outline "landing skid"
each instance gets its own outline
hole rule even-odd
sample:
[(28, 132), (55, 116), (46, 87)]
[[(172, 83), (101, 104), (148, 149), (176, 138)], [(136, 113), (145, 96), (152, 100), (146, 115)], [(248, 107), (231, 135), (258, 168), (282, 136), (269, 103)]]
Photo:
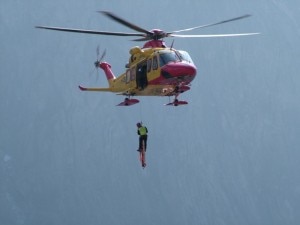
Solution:
[(138, 101), (140, 100), (136, 99), (125, 98), (125, 100), (117, 105), (118, 106), (129, 106), (133, 105), (140, 102)]

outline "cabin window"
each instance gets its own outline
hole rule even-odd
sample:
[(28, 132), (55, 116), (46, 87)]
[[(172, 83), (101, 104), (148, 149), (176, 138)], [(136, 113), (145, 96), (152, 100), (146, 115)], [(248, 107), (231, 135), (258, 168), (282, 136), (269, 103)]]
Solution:
[(131, 78), (131, 72), (132, 71), (128, 70), (126, 72), (126, 83), (129, 83)]
[(158, 63), (157, 56), (155, 56), (153, 57), (152, 68), (153, 70), (157, 70), (158, 68)]
[(136, 69), (134, 66), (130, 71), (130, 79), (131, 81), (136, 79)]
[(149, 73), (151, 71), (152, 63), (152, 59), (148, 59), (147, 64), (147, 72)]

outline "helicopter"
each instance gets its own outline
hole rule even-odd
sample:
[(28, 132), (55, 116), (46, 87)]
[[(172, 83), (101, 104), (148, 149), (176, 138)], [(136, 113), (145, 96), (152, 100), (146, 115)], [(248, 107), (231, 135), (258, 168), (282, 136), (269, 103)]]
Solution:
[(139, 96), (165, 96), (174, 97), (174, 100), (164, 105), (171, 106), (185, 105), (189, 102), (178, 99), (179, 95), (191, 89), (191, 83), (197, 75), (197, 69), (188, 52), (181, 50), (177, 50), (173, 48), (173, 42), (168, 48), (163, 38), (173, 37), (174, 38), (199, 38), (244, 36), (255, 35), (260, 33), (217, 34), (206, 35), (202, 34), (179, 34), (179, 33), (222, 24), (246, 18), (252, 15), (248, 14), (214, 23), (168, 32), (158, 29), (153, 29), (149, 31), (126, 20), (108, 11), (98, 11), (109, 18), (139, 33), (114, 32), (106, 31), (88, 30), (68, 28), (44, 26), (36, 26), (36, 28), (58, 31), (102, 35), (125, 36), (139, 37), (133, 41), (145, 42), (142, 47), (136, 46), (132, 47), (129, 51), (130, 56), (128, 62), (125, 66), (126, 71), (117, 78), (112, 71), (111, 65), (103, 60), (105, 53), (94, 63), (96, 68), (101, 68), (104, 72), (108, 81), (109, 87), (87, 87), (79, 86), (80, 91), (112, 92), (126, 97), (118, 106), (130, 106), (140, 102), (134, 97)]

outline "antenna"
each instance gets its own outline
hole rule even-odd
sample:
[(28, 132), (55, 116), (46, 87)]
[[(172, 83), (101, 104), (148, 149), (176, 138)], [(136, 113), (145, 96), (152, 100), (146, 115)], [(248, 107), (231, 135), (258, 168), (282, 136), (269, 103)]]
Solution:
[(174, 39), (173, 39), (170, 49), (172, 49), (174, 44)]

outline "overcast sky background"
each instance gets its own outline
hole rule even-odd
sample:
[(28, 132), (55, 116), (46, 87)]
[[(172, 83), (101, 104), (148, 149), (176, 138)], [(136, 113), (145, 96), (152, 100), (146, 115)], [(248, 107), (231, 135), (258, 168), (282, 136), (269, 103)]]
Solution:
[[(0, 0), (0, 223), (9, 225), (110, 224), (166, 224), (265, 225), (300, 224), (300, 177), (299, 173), (300, 95), (300, 43), (300, 1), (293, 0), (240, 1), (236, 0), (186, 1), (126, 1), (104, 0), (66, 1)], [(181, 95), (179, 99), (189, 101), (189, 105), (180, 107), (166, 107), (169, 98), (139, 97), (140, 103), (131, 107), (115, 107), (124, 97), (108, 93), (96, 93), (80, 92), (77, 86), (108, 86), (103, 72), (93, 73), (93, 63), (96, 59), (96, 47), (107, 50), (106, 57), (116, 76), (124, 72), (130, 48), (141, 43), (132, 42), (129, 38), (75, 34), (34, 29), (36, 25), (54, 26), (115, 31), (132, 31), (96, 12), (100, 10), (110, 11), (146, 29), (160, 28), (166, 31), (176, 30), (219, 21), (246, 14), (253, 14), (251, 18), (191, 32), (195, 34), (261, 32), (262, 35), (247, 37), (198, 39), (175, 39), (174, 47), (188, 51), (199, 70), (190, 91)], [(148, 126), (149, 135), (146, 170), (141, 168), (136, 150), (138, 142), (135, 123), (141, 120)], [(173, 39), (166, 39), (169, 46)]]

